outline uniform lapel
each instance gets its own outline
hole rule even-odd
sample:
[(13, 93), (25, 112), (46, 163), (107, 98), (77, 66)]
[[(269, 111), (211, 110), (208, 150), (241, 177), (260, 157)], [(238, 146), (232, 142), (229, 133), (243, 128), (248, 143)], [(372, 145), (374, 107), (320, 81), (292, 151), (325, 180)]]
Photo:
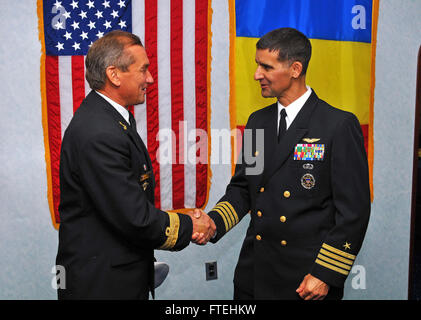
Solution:
[(104, 99), (100, 96), (94, 91), (91, 91), (87, 98), (92, 99), (93, 101), (93, 105), (98, 106), (100, 110), (104, 110), (110, 114), (113, 118), (122, 128), (124, 132), (125, 132), (135, 145), (139, 152), (143, 153), (147, 161), (148, 171), (151, 171), (151, 175), (153, 184), (155, 187), (155, 181), (152, 168), (151, 160), (147, 151), (147, 149), (139, 135), (136, 130), (131, 127), (117, 110), (110, 104)]
[(95, 95), (94, 96), (100, 104), (100, 108), (106, 110), (122, 128), (125, 133), (129, 136), (132, 141), (136, 146), (140, 152), (144, 152), (144, 151), (140, 137), (137, 134), (126, 121), (120, 113), (110, 104), (104, 99), (93, 91), (89, 94)]
[(303, 137), (308, 131), (308, 126), (311, 115), (318, 100), (317, 96), (313, 91), (309, 98), (303, 106), (299, 113), (297, 115), (293, 122), (285, 133), (280, 143), (278, 145), (276, 138), (276, 125), (275, 128), (275, 134), (271, 137), (265, 138), (265, 151), (272, 148), (273, 152), (265, 154), (265, 165), (262, 180), (260, 185), (263, 187), (274, 173), (279, 170), (294, 150), (295, 145), (298, 144)]
[(275, 146), (277, 145), (277, 112), (278, 110), (277, 103), (275, 103), (269, 107), (270, 109), (268, 113), (267, 112), (267, 117), (264, 121), (264, 167), (263, 176), (265, 175), (266, 169), (270, 167), (270, 166), (273, 161), (273, 155), (275, 150)]
[(137, 131), (135, 127), (131, 127), (128, 133), (128, 134), (137, 147), (144, 155), (146, 159), (147, 163), (148, 171), (150, 171), (151, 175), (151, 180), (153, 183), (153, 187), (155, 187), (155, 183), (154, 174), (153, 172), (151, 160), (149, 154), (145, 145), (143, 141)]
[(144, 155), (146, 159), (147, 163), (147, 171), (150, 172), (151, 179), (152, 183), (152, 188), (155, 188), (155, 180), (150, 157), (146, 147), (143, 141), (137, 131), (136, 124), (136, 122), (133, 115), (132, 115), (129, 110), (129, 114), (131, 125), (129, 131), (128, 129), (128, 134), (137, 147)]

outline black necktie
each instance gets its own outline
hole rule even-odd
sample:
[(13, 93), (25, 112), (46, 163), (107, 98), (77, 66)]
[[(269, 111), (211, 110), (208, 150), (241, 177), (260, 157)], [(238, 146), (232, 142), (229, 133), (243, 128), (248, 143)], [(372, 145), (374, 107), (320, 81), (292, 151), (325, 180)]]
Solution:
[(129, 110), (129, 117), (130, 125), (135, 132), (137, 132), (136, 125), (136, 121), (132, 113)]
[(283, 136), (286, 131), (286, 113), (285, 109), (282, 109), (280, 113), (281, 116), (279, 122), (278, 140), (278, 144), (280, 142)]
[(147, 164), (148, 162), (147, 168), (152, 168), (151, 161), (146, 147), (143, 141), (137, 131), (136, 125), (136, 121), (132, 113), (129, 110), (129, 115), (130, 129), (132, 130), (132, 134), (130, 135), (134, 136), (134, 138), (140, 145), (140, 146), (145, 154), (146, 160), (147, 158)]

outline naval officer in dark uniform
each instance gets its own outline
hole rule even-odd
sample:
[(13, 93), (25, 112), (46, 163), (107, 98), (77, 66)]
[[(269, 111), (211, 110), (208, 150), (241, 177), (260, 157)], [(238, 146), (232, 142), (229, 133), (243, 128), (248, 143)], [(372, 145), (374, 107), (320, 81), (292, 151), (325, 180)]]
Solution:
[[(236, 166), (235, 173), (226, 189), (226, 193), (209, 213), (217, 227), (217, 235), (210, 241), (217, 242), (249, 212), (251, 219), (239, 257), (234, 276), (234, 299), (341, 299), (343, 295), (343, 286), (363, 242), (370, 214), (370, 198), (368, 166), (361, 127), (355, 115), (335, 108), (319, 98), (313, 90), (306, 85), (305, 77), (311, 54), (311, 42), (299, 31), (289, 28), (282, 28), (270, 32), (262, 37), (256, 44), (256, 58), (257, 67), (254, 77), (260, 84), (262, 97), (277, 97), (277, 102), (251, 114), (244, 131), (251, 133), (252, 139), (244, 139), (242, 153)], [(245, 145), (250, 146), (257, 162), (249, 165), (244, 156)], [(264, 164), (263, 171), (257, 174), (252, 169), (262, 160)], [(263, 143), (259, 143), (258, 135), (259, 129), (264, 131)]]
[(154, 289), (154, 249), (181, 250), (202, 233), (201, 239), (208, 239), (214, 233), (213, 222), (205, 215), (198, 217), (159, 210), (154, 205), (154, 192), (155, 182), (150, 158), (145, 146), (136, 130), (136, 121), (126, 107), (144, 103), (146, 88), (154, 82), (149, 70), (149, 62), (145, 49), (137, 36), (123, 31), (112, 31), (95, 42), (89, 50), (86, 59), (86, 78), (92, 90), (83, 101), (66, 130), (62, 143), (60, 165), (60, 212), (59, 244), (56, 264), (65, 268), (65, 286), (59, 285), (58, 299), (148, 299), (148, 293)]

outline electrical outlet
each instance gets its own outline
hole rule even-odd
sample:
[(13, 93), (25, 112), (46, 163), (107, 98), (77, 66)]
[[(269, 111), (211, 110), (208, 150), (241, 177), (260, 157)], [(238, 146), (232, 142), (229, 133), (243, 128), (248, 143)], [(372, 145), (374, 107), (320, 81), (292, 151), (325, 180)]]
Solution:
[(215, 261), (213, 262), (209, 262), (205, 263), (206, 279), (206, 281), (213, 280), (217, 279), (217, 262)]

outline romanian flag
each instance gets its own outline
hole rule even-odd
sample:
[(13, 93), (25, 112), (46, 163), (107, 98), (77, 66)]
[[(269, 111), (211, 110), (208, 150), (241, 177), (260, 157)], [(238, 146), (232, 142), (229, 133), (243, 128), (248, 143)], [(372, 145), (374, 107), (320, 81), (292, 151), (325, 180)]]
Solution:
[[(253, 78), (256, 67), (255, 60), (256, 43), (258, 39), (271, 30), (283, 27), (292, 27), (302, 32), (310, 39), (312, 46), (312, 55), (306, 77), (307, 84), (316, 91), (319, 97), (335, 107), (354, 113), (360, 121), (365, 140), (365, 144), (369, 159), (370, 173), (370, 182), (372, 180), (373, 138), (372, 132), (374, 92), (374, 65), (378, 8), (378, 0), (258, 0), (230, 0), (230, 128), (243, 130), (249, 116), (254, 111), (273, 103), (275, 99), (262, 99), (259, 85)], [(237, 156), (233, 151), (233, 160)]]

